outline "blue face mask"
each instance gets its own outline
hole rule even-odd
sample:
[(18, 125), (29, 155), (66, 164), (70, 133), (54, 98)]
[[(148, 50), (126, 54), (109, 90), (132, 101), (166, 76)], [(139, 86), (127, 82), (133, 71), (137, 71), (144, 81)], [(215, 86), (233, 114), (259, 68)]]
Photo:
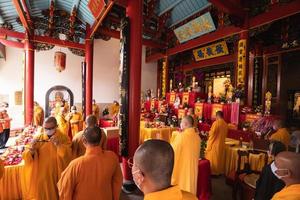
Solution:
[[(272, 162), (271, 166), (271, 170), (274, 175), (279, 179), (281, 179), (285, 177), (288, 177), (289, 176), (288, 171), (290, 170), (286, 169), (281, 169), (277, 168), (277, 165), (276, 167), (275, 162)], [(288, 173), (285, 175), (280, 175), (276, 174), (279, 172), (277, 171), (285, 171)]]

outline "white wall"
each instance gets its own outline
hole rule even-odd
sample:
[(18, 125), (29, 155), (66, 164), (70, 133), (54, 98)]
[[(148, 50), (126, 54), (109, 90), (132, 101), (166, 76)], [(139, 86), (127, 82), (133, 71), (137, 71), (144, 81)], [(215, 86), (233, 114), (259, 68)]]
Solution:
[[(45, 94), (50, 88), (56, 85), (62, 85), (68, 87), (74, 94), (74, 103), (80, 103), (82, 98), (81, 83), (81, 62), (85, 59), (71, 53), (68, 49), (57, 47), (49, 51), (45, 51), (35, 52), (35, 100), (41, 104), (44, 108), (45, 100)], [(98, 103), (108, 103), (119, 99), (119, 40), (113, 39), (108, 41), (96, 40), (94, 46), (94, 73), (93, 78), (94, 90), (93, 88), (94, 97)], [(23, 50), (12, 48), (6, 48), (6, 60), (0, 59), (0, 95), (9, 95), (10, 111), (14, 118), (18, 118), (13, 121), (13, 126), (18, 126), (22, 124), (23, 120), (23, 106), (14, 106), (14, 92), (23, 89), (23, 75), (22, 71), (23, 63)], [(141, 87), (143, 91), (150, 88), (156, 91), (157, 63), (145, 63), (145, 48), (143, 48), (142, 67), (142, 83)], [(54, 52), (58, 50), (62, 51), (67, 54), (66, 63), (66, 69), (62, 72), (57, 72), (54, 66)]]

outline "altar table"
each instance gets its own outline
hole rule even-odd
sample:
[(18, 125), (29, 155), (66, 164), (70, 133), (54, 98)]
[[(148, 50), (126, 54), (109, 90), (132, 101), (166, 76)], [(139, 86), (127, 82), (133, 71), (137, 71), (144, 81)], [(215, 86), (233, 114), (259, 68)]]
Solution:
[(168, 127), (160, 128), (147, 128), (141, 127), (140, 130), (140, 144), (141, 144), (145, 141), (151, 139), (160, 139), (165, 141), (170, 142), (171, 136), (172, 136), (172, 132), (177, 130), (177, 128)]
[[(237, 140), (227, 138), (225, 144), (226, 144), (225, 151), (225, 175), (229, 175), (232, 171), (236, 171), (237, 170), (238, 160), (238, 150), (242, 150), (244, 151), (251, 150), (247, 147), (245, 146), (244, 147), (240, 147), (239, 145), (239, 141)], [(265, 158), (266, 154), (262, 153), (258, 154), (250, 154), (249, 157), (249, 162), (251, 170), (257, 171), (261, 171), (265, 164)], [(247, 160), (242, 158), (241, 163), (243, 169), (243, 165), (247, 162)], [(245, 145), (249, 145), (246, 143), (242, 143)]]
[(211, 183), (211, 172), (210, 163), (208, 160), (204, 159), (203, 160), (199, 160), (198, 167), (198, 171), (197, 190), (197, 196), (199, 200), (209, 200), (211, 196), (212, 192)]
[(113, 127), (113, 120), (99, 119), (99, 123), (98, 121), (100, 127), (102, 128), (109, 127)]
[(31, 199), (29, 196), (33, 194), (33, 190), (35, 189), (34, 185), (30, 184), (30, 174), (26, 174), (25, 171), (25, 167), (24, 162), (19, 163), (21, 164), (9, 166), (5, 166), (4, 173), (4, 175), (0, 181), (0, 200), (5, 200), (26, 199)]

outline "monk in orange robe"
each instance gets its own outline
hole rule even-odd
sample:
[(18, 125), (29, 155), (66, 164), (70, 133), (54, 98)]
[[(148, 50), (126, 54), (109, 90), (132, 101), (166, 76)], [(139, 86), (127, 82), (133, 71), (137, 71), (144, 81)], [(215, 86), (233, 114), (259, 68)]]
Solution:
[(1, 158), (0, 159), (0, 181), (3, 176), (4, 174), (4, 164)]
[(119, 103), (116, 101), (114, 101), (112, 106), (111, 107), (111, 116), (113, 117), (119, 113), (120, 107)]
[[(80, 132), (76, 134), (72, 141), (72, 152), (73, 158), (76, 158), (84, 155), (86, 151), (86, 149), (83, 143), (83, 132), (85, 131), (80, 131)], [(88, 115), (86, 119), (86, 126), (89, 127), (93, 127), (97, 126), (97, 120), (96, 116), (92, 115)], [(104, 132), (101, 131), (101, 136), (100, 147), (104, 150), (106, 150), (106, 143), (107, 138)]]
[(101, 139), (101, 131), (99, 127), (93, 127), (91, 128), (86, 128), (84, 132), (83, 142), (86, 148), (86, 151), (85, 155), (73, 160), (62, 174), (61, 178), (57, 184), (59, 192), (60, 200), (82, 200), (86, 199), (109, 200), (119, 200), (122, 183), (122, 174), (119, 163), (118, 157), (113, 152), (104, 150), (99, 146)]
[(66, 118), (70, 125), (71, 130), (72, 134), (72, 137), (74, 137), (78, 132), (82, 130), (83, 123), (83, 119), (81, 113), (77, 112), (77, 110), (76, 106), (72, 106), (71, 108), (71, 112), (68, 114)]
[(179, 186), (171, 184), (171, 180), (174, 163), (174, 152), (171, 145), (169, 143), (162, 140), (146, 140), (137, 150), (134, 155), (133, 163), (128, 163), (132, 166), (132, 171), (133, 179), (135, 183), (141, 190), (144, 194), (144, 200), (197, 200), (196, 196), (188, 192), (181, 190)]
[(221, 111), (217, 111), (216, 114), (216, 120), (212, 125), (211, 129), (209, 132), (206, 151), (206, 159), (210, 160), (212, 174), (215, 175), (219, 175), (224, 173), (225, 163), (225, 140), (227, 136), (228, 130), (228, 126), (226, 122), (224, 121), (223, 116), (223, 112)]
[(275, 161), (271, 167), (272, 171), (279, 179), (283, 180), (286, 185), (287, 186), (273, 196), (272, 200), (300, 200), (300, 170), (299, 172), (300, 166), (300, 154), (298, 154), (293, 152), (289, 152), (285, 151), (287, 152), (282, 152), (278, 154), (275, 158)]
[(0, 135), (1, 133), (0, 140), (0, 147), (4, 147), (9, 138), (10, 134), (10, 123), (12, 119), (9, 116), (6, 110), (2, 110), (4, 111), (0, 112)]
[(58, 126), (58, 130), (62, 133), (67, 136), (69, 135), (69, 126), (68, 122), (65, 117), (65, 109), (64, 107), (60, 107), (60, 112), (57, 114), (55, 118), (56, 118)]
[(36, 102), (34, 102), (34, 126), (41, 126), (43, 125), (44, 117), (44, 111), (42, 107)]
[(172, 178), (172, 185), (178, 185), (180, 189), (185, 191), (190, 192), (196, 196), (197, 181), (198, 173), (198, 165), (200, 154), (200, 144), (201, 140), (198, 134), (193, 126), (194, 122), (192, 116), (185, 116), (181, 122), (181, 128), (183, 132), (176, 135), (175, 139), (173, 140), (171, 144), (174, 150), (175, 154), (175, 161), (173, 173)]
[(72, 158), (71, 143), (68, 137), (60, 132), (56, 129), (57, 125), (56, 119), (54, 117), (50, 117), (45, 120), (44, 125), (44, 131), (36, 136), (33, 141), (29, 148), (23, 152), (23, 158), (25, 162), (25, 170), (24, 174), (31, 173), (31, 188), (34, 188), (33, 194), (33, 198), (39, 200), (57, 200), (59, 199), (57, 186), (56, 185), (63, 171), (68, 165)]
[(95, 115), (97, 119), (98, 120), (99, 120), (100, 114), (100, 108), (99, 107), (96, 103), (95, 99), (93, 99), (93, 103), (92, 110), (93, 115)]
[(283, 127), (283, 122), (279, 120), (278, 120), (274, 122), (273, 129), (277, 131), (271, 135), (270, 140), (274, 140), (282, 142), (286, 147), (287, 150), (290, 143), (291, 137), (287, 129)]

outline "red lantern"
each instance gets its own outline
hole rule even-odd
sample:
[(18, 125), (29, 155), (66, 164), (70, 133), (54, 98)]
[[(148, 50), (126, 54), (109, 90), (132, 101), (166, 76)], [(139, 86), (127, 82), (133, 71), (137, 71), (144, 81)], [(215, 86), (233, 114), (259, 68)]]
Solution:
[(61, 71), (65, 70), (66, 64), (66, 54), (62, 52), (58, 51), (59, 52), (55, 52), (54, 60), (54, 64), (57, 71), (61, 72)]

